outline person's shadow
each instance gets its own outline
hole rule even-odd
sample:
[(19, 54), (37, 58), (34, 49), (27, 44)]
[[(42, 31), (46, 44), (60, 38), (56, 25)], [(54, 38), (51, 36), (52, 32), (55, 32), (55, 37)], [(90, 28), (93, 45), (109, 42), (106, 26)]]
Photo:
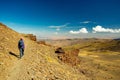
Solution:
[(17, 55), (14, 53), (10, 51), (9, 54), (14, 56), (18, 58), (19, 58), (19, 55)]

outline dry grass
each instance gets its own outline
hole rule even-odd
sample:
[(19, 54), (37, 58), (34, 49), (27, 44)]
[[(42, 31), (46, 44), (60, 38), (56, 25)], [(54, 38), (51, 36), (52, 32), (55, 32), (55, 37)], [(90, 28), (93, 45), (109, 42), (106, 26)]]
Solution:
[[(92, 80), (119, 80), (120, 78), (119, 73), (120, 75), (120, 70), (119, 66), (120, 68), (119, 62), (120, 64), (120, 40), (115, 40), (99, 39), (101, 40), (95, 39), (96, 40), (92, 39), (88, 39), (90, 40), (80, 41), (82, 40), (75, 42), (77, 43), (74, 42), (76, 41), (69, 40), (74, 43), (75, 43), (75, 44), (71, 45), (69, 41), (68, 44), (67, 46), (64, 46), (64, 39), (62, 42), (64, 47), (63, 48), (66, 52), (68, 54), (65, 54), (59, 57), (62, 57), (63, 61), (63, 62), (68, 63), (76, 63), (76, 60), (73, 58), (75, 58), (78, 59), (72, 55), (75, 51), (73, 50), (77, 49), (81, 50), (79, 52), (79, 56), (78, 54), (80, 61), (80, 63), (74, 64), (76, 65), (72, 64), (75, 68), (76, 69), (81, 73), (87, 77), (88, 77)], [(66, 57), (66, 56), (68, 57), (72, 57), (67, 60)], [(68, 43), (66, 41), (65, 39), (65, 43)], [(74, 51), (73, 52), (73, 53), (70, 52)]]

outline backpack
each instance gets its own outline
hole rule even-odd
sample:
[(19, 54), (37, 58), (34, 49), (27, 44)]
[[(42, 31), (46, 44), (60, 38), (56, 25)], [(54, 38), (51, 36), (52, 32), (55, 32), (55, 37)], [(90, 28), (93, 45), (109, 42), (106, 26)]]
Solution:
[(22, 40), (20, 40), (19, 43), (19, 48), (22, 48), (24, 45)]

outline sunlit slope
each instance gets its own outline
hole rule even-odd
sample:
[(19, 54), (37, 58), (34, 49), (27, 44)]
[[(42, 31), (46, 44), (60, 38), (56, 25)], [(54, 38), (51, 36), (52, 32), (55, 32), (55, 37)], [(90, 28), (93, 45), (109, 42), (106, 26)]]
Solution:
[(73, 48), (82, 50), (93, 51), (112, 51), (119, 52), (120, 50), (120, 40), (105, 39), (89, 39), (85, 40), (87, 39), (81, 39), (83, 40), (79, 39), (79, 41), (78, 41), (75, 43), (75, 42), (71, 41), (71, 44), (74, 43), (73, 45), (68, 44), (69, 45), (64, 47), (67, 49), (67, 48), (70, 49), (71, 48), (72, 49)]
[[(41, 44), (41, 45), (36, 43), (36, 42), (31, 40), (27, 38), (25, 38), (19, 33), (18, 33), (15, 31), (2, 24), (0, 24), (0, 79), (3, 80), (58, 80), (89, 80), (89, 78), (88, 78), (84, 75), (78, 71), (77, 71), (73, 68), (69, 66), (58, 60), (58, 59), (55, 53), (54, 48), (47, 46)], [(21, 58), (23, 59), (19, 59), (18, 41), (21, 37), (24, 39), (25, 45), (25, 55)]]

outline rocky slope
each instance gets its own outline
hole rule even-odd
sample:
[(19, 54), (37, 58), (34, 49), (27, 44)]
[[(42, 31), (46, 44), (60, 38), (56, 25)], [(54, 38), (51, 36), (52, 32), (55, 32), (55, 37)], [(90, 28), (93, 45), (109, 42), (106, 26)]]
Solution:
[[(3, 80), (88, 80), (90, 79), (83, 74), (76, 70), (76, 69), (69, 66), (63, 63), (59, 60), (57, 58), (55, 53), (54, 48), (47, 46), (43, 45), (39, 45), (35, 42), (30, 40), (30, 39), (24, 37), (20, 34), (16, 32), (4, 25), (0, 23), (0, 79)], [(23, 37), (25, 44), (25, 54), (22, 59), (19, 59), (19, 53), (17, 45), (18, 43), (19, 38), (20, 38)]]
[[(65, 62), (66, 63), (77, 63), (75, 67), (77, 70), (78, 71), (83, 74), (87, 77), (88, 77), (92, 80), (119, 80), (120, 78), (119, 73), (120, 75), (120, 64), (117, 63), (120, 63), (120, 41), (119, 39), (115, 40), (109, 39), (96, 39), (92, 38), (94, 39), (71, 39), (63, 40), (47, 41), (47, 42), (52, 44), (53, 42), (54, 44), (54, 46), (62, 46), (62, 49), (65, 51), (58, 50), (60, 51), (56, 51), (59, 52), (66, 53), (66, 51), (70, 53), (70, 55), (68, 54), (67, 54), (60, 56), (61, 61)], [(78, 56), (80, 60), (80, 63), (77, 61), (77, 58), (73, 58), (75, 57), (72, 55), (71, 56), (71, 51), (73, 51), (72, 54), (74, 54), (75, 51), (74, 50), (78, 50), (77, 49), (79, 50), (79, 54), (78, 55), (80, 56)], [(71, 58), (72, 56), (72, 60)], [(75, 61), (74, 59), (75, 59), (76, 59)]]

